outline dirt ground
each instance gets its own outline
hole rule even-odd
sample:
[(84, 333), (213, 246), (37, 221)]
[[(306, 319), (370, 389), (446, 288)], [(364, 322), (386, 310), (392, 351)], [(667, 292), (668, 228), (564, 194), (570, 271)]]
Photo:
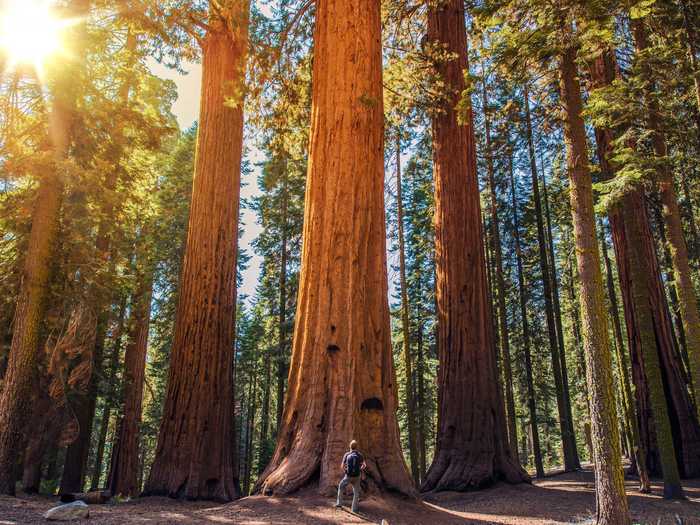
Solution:
[[(289, 524), (332, 525), (379, 523), (385, 518), (390, 525), (507, 524), (539, 525), (550, 524), (594, 524), (593, 476), (590, 470), (551, 476), (528, 485), (510, 486), (502, 484), (485, 490), (469, 493), (441, 493), (426, 497), (424, 504), (392, 498), (382, 500), (370, 497), (361, 502), (362, 517), (354, 516), (347, 511), (334, 508), (332, 500), (310, 491), (296, 497), (278, 498), (255, 496), (224, 505), (175, 501), (165, 498), (147, 498), (113, 504), (90, 506), (90, 519), (73, 522), (87, 524), (197, 524), (215, 525), (220, 524), (254, 525)], [(655, 482), (653, 495), (639, 494), (634, 481), (628, 480), (628, 491), (634, 524), (700, 525), (700, 480), (686, 480), (684, 484), (689, 500), (681, 502), (667, 502), (660, 497), (661, 485)], [(21, 495), (17, 498), (0, 497), (0, 525), (48, 523), (41, 517), (46, 510), (57, 504), (56, 498)]]

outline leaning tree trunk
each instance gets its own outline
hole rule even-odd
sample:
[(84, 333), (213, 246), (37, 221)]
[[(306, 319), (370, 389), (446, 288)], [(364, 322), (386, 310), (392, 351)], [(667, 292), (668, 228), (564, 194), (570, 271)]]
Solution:
[(167, 390), (155, 458), (145, 489), (147, 495), (159, 494), (194, 499), (232, 500), (239, 496), (231, 412), (233, 397), (233, 351), (236, 265), (243, 122), (242, 96), (248, 40), (248, 1), (235, 2), (227, 18), (212, 14), (207, 33), (202, 42), (203, 62), (200, 118), (187, 243), (181, 278)]
[[(661, 475), (661, 461), (652, 412), (649, 389), (640, 340), (643, 331), (652, 331), (660, 361), (673, 439), (681, 475), (686, 476), (696, 476), (700, 467), (700, 427), (694, 413), (693, 404), (685, 384), (680, 360), (675, 348), (671, 318), (665, 293), (643, 190), (637, 188), (621, 205), (611, 210), (609, 216), (627, 331), (637, 411), (637, 422), (640, 452), (645, 454), (644, 462), (650, 474)], [(640, 325), (640, 320), (634, 315), (637, 308), (634, 298), (631, 267), (640, 265), (640, 260), (644, 261), (647, 272), (639, 277), (645, 279), (652, 314), (650, 325)], [(599, 128), (595, 132), (603, 179), (609, 179), (614, 176), (615, 168), (609, 160), (612, 150), (614, 130)], [(597, 58), (591, 71), (595, 87), (603, 87), (615, 80), (616, 68), (612, 52), (608, 51)], [(633, 227), (639, 232), (636, 250), (629, 245), (628, 230)]]
[(380, 3), (372, 0), (325, 0), (317, 4), (313, 74), (311, 133), (300, 282), (288, 389), (282, 424), (273, 458), (255, 488), (265, 494), (286, 494), (316, 482), (322, 493), (333, 493), (342, 474), (340, 461), (351, 439), (356, 439), (367, 463), (367, 482), (374, 490), (391, 490), (410, 495), (416, 492), (402, 455), (396, 416), (397, 392), (390, 337), (385, 232), (383, 158), (383, 111), (381, 65)]
[(150, 268), (139, 270), (139, 281), (132, 310), (127, 343), (124, 359), (123, 390), (123, 414), (118, 424), (112, 449), (110, 468), (107, 480), (107, 488), (111, 494), (132, 497), (138, 496), (140, 492), (140, 485), (138, 481), (139, 467), (139, 440), (146, 359), (147, 352), (153, 282), (153, 274)]
[[(15, 489), (16, 463), (22, 448), (25, 427), (32, 413), (31, 403), (39, 357), (39, 343), (40, 331), (46, 308), (52, 254), (56, 240), (58, 223), (64, 188), (62, 166), (65, 162), (71, 140), (75, 93), (71, 86), (83, 66), (79, 59), (83, 26), (79, 25), (73, 36), (71, 59), (67, 60), (55, 86), (53, 107), (49, 120), (49, 128), (53, 161), (40, 179), (32, 216), (32, 224), (25, 259), (21, 287), (16, 306), (13, 327), (13, 336), (0, 401), (0, 494), (14, 495)], [(89, 5), (89, 0), (73, 0), (70, 6), (71, 15), (85, 14)]]
[(411, 466), (411, 471), (414, 481), (418, 485), (420, 481), (416, 423), (416, 409), (413, 382), (413, 369), (411, 351), (408, 295), (407, 288), (405, 247), (403, 217), (404, 219), (402, 189), (401, 162), (401, 132), (397, 129), (396, 158), (396, 192), (399, 259), (401, 306), (401, 320), (403, 356), (405, 371), (405, 379), (406, 403), (408, 430), (409, 454)]
[(586, 132), (582, 114), (583, 106), (576, 62), (576, 50), (572, 46), (562, 50), (559, 67), (561, 96), (565, 111), (564, 132), (567, 149), (567, 166), (570, 184), (570, 194), (577, 262), (580, 279), (580, 294), (582, 330), (586, 360), (586, 372), (591, 420), (592, 447), (596, 478), (597, 523), (601, 525), (626, 525), (630, 523), (629, 507), (625, 492), (612, 375), (612, 364), (599, 251), (597, 241), (591, 175), (589, 171)]
[(470, 104), (460, 117), (458, 107), (461, 95), (465, 90), (464, 75), (468, 68), (466, 34), (463, 1), (450, 0), (430, 6), (428, 16), (428, 41), (435, 58), (435, 69), (447, 88), (446, 96), (433, 120), (434, 177), (435, 181), (436, 281), (439, 332), (438, 343), (439, 372), (438, 377), (439, 400), (437, 441), (434, 458), (421, 490), (465, 490), (482, 486), (500, 479), (515, 483), (529, 479), (512, 453), (509, 444), (493, 346), (493, 337), (487, 289), (472, 113)]

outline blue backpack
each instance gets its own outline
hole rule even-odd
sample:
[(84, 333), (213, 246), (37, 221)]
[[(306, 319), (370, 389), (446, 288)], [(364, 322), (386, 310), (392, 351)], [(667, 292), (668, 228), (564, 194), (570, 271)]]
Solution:
[(347, 457), (346, 461), (346, 465), (347, 473), (348, 477), (356, 477), (360, 475), (361, 469), (361, 458), (360, 454), (356, 451), (352, 451)]

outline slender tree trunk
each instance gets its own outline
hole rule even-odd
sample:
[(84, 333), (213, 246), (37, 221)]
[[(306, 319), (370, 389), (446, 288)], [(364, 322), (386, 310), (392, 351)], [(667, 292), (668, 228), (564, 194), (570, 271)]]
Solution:
[[(686, 243), (682, 227), (680, 211), (672, 174), (668, 166), (662, 163), (657, 170), (658, 189), (663, 209), (663, 216), (669, 250), (671, 254), (674, 276), (674, 284), (678, 298), (680, 314), (686, 339), (686, 344), (690, 366), (690, 371), (695, 387), (695, 396), (696, 414), (700, 419), (700, 388), (696, 387), (700, 380), (700, 308), (692, 280)], [(664, 133), (661, 127), (658, 105), (653, 95), (647, 94), (649, 108), (648, 125), (653, 132), (652, 140), (655, 156), (664, 159), (667, 155), (667, 148)], [(642, 52), (649, 47), (643, 20), (636, 20), (633, 24), (633, 33), (637, 50)], [(651, 81), (652, 73), (647, 65), (643, 65), (643, 74), (647, 81)]]
[(390, 336), (387, 275), (384, 203), (383, 113), (380, 3), (368, 0), (355, 1), (325, 0), (317, 5), (314, 47), (311, 132), (301, 271), (289, 384), (282, 425), (273, 459), (258, 481), (257, 489), (265, 494), (286, 494), (317, 481), (321, 493), (333, 493), (342, 474), (339, 463), (351, 439), (357, 439), (367, 462), (366, 476), (370, 487), (413, 495), (416, 491), (402, 455), (396, 413), (397, 397)]
[[(31, 402), (39, 359), (39, 335), (45, 314), (50, 272), (64, 187), (62, 166), (65, 161), (72, 138), (72, 125), (76, 94), (70, 85), (81, 72), (82, 65), (78, 57), (81, 53), (82, 28), (80, 24), (71, 40), (74, 59), (66, 59), (54, 90), (53, 106), (49, 120), (52, 162), (41, 176), (32, 214), (32, 224), (25, 258), (20, 291), (15, 310), (12, 341), (0, 399), (0, 494), (15, 495), (16, 463), (22, 449), (25, 426), (32, 412)], [(70, 7), (73, 14), (80, 15), (86, 12), (89, 4), (88, 0), (73, 0)]]
[[(107, 488), (114, 495), (121, 495), (127, 497), (135, 497), (140, 494), (141, 486), (139, 479), (139, 441), (145, 371), (149, 332), (153, 283), (153, 271), (146, 262), (146, 268), (137, 269), (139, 280), (129, 324), (129, 334), (124, 359), (122, 416), (118, 423), (112, 450), (110, 468), (107, 480)], [(142, 259), (138, 264), (145, 264)]]
[(102, 469), (102, 464), (107, 433), (112, 410), (115, 398), (118, 394), (119, 389), (115, 383), (121, 348), (121, 335), (123, 331), (126, 311), (126, 297), (124, 297), (120, 306), (120, 310), (119, 318), (113, 339), (113, 346), (110, 358), (109, 375), (107, 379), (107, 383), (109, 391), (105, 393), (105, 404), (100, 425), (100, 431), (95, 459), (95, 463), (92, 475), (90, 490), (98, 490)]
[(413, 369), (411, 353), (409, 310), (406, 275), (405, 246), (403, 220), (402, 182), (401, 171), (401, 139), (400, 132), (397, 133), (396, 154), (396, 193), (399, 248), (401, 303), (401, 314), (403, 341), (403, 358), (406, 377), (405, 384), (407, 412), (409, 447), (409, 452), (412, 476), (417, 486), (420, 481), (418, 453), (417, 449), (415, 407), (413, 380)]
[(506, 302), (506, 289), (502, 257), (500, 231), (500, 223), (498, 213), (498, 202), (496, 196), (496, 187), (494, 171), (490, 124), (490, 117), (488, 109), (488, 99), (486, 87), (486, 80), (485, 76), (482, 80), (482, 99), (484, 110), (484, 119), (486, 143), (486, 157), (491, 210), (491, 221), (492, 239), (494, 247), (497, 299), (497, 312), (500, 328), (501, 353), (503, 384), (505, 391), (508, 436), (511, 452), (514, 457), (518, 458), (517, 437), (517, 430), (515, 408), (513, 393), (513, 384)]
[(235, 312), (237, 244), (243, 121), (242, 97), (248, 41), (249, 3), (243, 0), (232, 5), (225, 19), (213, 2), (207, 33), (203, 40), (202, 94), (191, 207), (166, 395), (156, 454), (144, 492), (151, 495), (159, 494), (196, 499), (232, 500), (239, 496), (236, 461), (237, 454), (232, 448), (233, 345)]
[(564, 49), (560, 57), (560, 85), (562, 100), (565, 109), (564, 132), (567, 149), (567, 165), (570, 183), (570, 195), (577, 262), (581, 285), (580, 292), (584, 346), (587, 367), (586, 371), (591, 419), (592, 444), (596, 478), (597, 522), (602, 525), (630, 524), (629, 509), (625, 491), (613, 387), (611, 355), (604, 300), (604, 292), (597, 241), (593, 202), (592, 181), (588, 166), (586, 130), (582, 115), (583, 106), (576, 62), (576, 49), (569, 47)]
[(288, 175), (286, 163), (284, 169), (282, 176), (282, 208), (281, 212), (282, 218), (282, 234), (280, 268), (279, 285), (279, 304), (278, 333), (279, 340), (278, 344), (277, 367), (277, 391), (276, 434), (279, 434), (281, 426), (284, 403), (285, 382), (288, 374), (286, 363), (287, 321), (287, 269), (288, 249), (287, 245), (288, 241), (288, 198), (289, 194), (288, 185)]
[(422, 486), (423, 490), (467, 490), (502, 479), (512, 483), (524, 482), (528, 477), (511, 452), (492, 343), (493, 335), (487, 294), (482, 225), (476, 169), (476, 155), (471, 105), (466, 106), (460, 119), (457, 106), (465, 89), (464, 75), (468, 68), (464, 5), (461, 0), (449, 0), (429, 6), (427, 40), (437, 57), (434, 66), (445, 85), (447, 95), (440, 108), (441, 112), (433, 117), (434, 178), (435, 182), (436, 288), (439, 333), (438, 344), (439, 371), (438, 376), (439, 399), (437, 444), (434, 459)]
[(425, 366), (424, 345), (423, 330), (420, 316), (417, 325), (418, 330), (417, 345), (417, 394), (418, 416), (418, 445), (420, 461), (419, 462), (419, 475), (421, 482), (425, 479), (425, 475), (427, 471), (427, 453), (426, 438), (427, 428), (425, 398)]
[(516, 258), (523, 339), (523, 349), (525, 364), (527, 391), (527, 404), (530, 418), (530, 434), (532, 442), (533, 453), (537, 477), (542, 479), (545, 475), (541, 453), (536, 406), (536, 402), (532, 369), (530, 341), (530, 332), (527, 314), (527, 300), (525, 290), (526, 286), (522, 264), (522, 256), (516, 198), (515, 193), (515, 184), (512, 167), (512, 156), (510, 162), (511, 201), (513, 217), (513, 232), (515, 243)]
[(576, 447), (576, 442), (567, 401), (568, 386), (563, 383), (563, 371), (565, 367), (565, 354), (559, 350), (557, 335), (551, 286), (551, 279), (545, 238), (545, 234), (534, 145), (530, 109), (528, 87), (525, 83), (523, 91), (525, 114), (526, 132), (530, 163), (530, 167), (537, 228), (540, 270), (542, 274), (546, 320), (556, 394), (565, 471), (573, 471), (581, 468)]

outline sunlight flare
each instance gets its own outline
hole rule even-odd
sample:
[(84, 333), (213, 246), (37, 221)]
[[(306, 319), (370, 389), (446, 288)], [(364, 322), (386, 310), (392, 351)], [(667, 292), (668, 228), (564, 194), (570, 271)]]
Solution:
[(48, 0), (7, 0), (0, 4), (0, 52), (6, 55), (8, 69), (20, 66), (32, 66), (40, 75), (48, 59), (61, 52), (62, 44), (62, 31), (70, 22), (56, 18), (52, 8), (52, 2)]

